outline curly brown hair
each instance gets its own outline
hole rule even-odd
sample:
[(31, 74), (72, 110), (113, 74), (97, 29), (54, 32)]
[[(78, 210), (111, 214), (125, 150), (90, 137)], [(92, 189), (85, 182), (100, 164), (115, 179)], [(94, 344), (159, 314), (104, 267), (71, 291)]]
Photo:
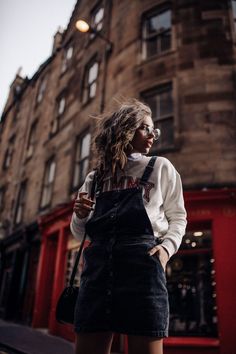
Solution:
[(146, 115), (151, 115), (151, 109), (145, 104), (136, 99), (132, 99), (121, 104), (117, 110), (110, 114), (104, 114), (101, 118), (98, 131), (95, 137), (94, 143), (97, 154), (97, 169), (100, 176), (101, 176), (111, 170), (113, 177), (116, 173), (118, 168), (123, 170), (127, 162), (127, 155), (131, 152), (132, 148), (130, 143), (132, 140), (136, 130), (141, 124)]

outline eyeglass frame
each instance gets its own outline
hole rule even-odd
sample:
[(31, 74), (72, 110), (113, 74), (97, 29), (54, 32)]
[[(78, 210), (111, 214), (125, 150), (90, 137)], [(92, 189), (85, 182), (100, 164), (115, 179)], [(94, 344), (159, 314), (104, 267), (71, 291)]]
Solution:
[(154, 138), (153, 138), (155, 141), (158, 140), (161, 134), (161, 133), (160, 129), (156, 128), (153, 127), (146, 124), (142, 124), (138, 129), (144, 130), (145, 134), (145, 136), (155, 135), (154, 136)]

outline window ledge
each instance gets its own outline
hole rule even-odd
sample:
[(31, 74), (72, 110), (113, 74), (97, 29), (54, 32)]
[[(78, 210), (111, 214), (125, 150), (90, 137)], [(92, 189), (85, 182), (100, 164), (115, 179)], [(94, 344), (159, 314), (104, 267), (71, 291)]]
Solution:
[(158, 54), (155, 54), (151, 56), (144, 58), (142, 58), (142, 59), (138, 65), (136, 66), (141, 66), (147, 64), (147, 63), (155, 60), (162, 59), (163, 57), (171, 55), (176, 53), (176, 50), (175, 49), (172, 49), (165, 51)]
[(171, 337), (164, 339), (164, 346), (169, 347), (175, 346), (180, 347), (202, 347), (200, 348), (207, 347), (219, 347), (220, 343), (219, 339), (217, 338), (194, 337), (193, 337)]

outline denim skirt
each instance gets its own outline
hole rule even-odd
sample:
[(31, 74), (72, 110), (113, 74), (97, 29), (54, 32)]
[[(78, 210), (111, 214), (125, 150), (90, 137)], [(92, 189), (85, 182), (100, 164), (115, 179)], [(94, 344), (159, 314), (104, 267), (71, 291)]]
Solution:
[(88, 247), (84, 249), (83, 256), (83, 270), (81, 276), (80, 288), (75, 311), (75, 330), (77, 333), (82, 332), (95, 332), (108, 331), (126, 334), (162, 338), (168, 336), (169, 307), (165, 273), (157, 254), (150, 256), (147, 252), (158, 243), (156, 238), (152, 235), (140, 235), (128, 234), (117, 235), (108, 234), (104, 235), (97, 235), (96, 240), (92, 241)]

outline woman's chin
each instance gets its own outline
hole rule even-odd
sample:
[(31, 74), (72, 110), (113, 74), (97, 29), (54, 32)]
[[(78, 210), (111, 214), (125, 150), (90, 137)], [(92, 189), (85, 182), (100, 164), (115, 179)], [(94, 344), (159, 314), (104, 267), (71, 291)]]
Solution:
[(147, 147), (143, 149), (145, 150), (141, 153), (145, 154), (148, 154), (150, 150), (150, 147)]

